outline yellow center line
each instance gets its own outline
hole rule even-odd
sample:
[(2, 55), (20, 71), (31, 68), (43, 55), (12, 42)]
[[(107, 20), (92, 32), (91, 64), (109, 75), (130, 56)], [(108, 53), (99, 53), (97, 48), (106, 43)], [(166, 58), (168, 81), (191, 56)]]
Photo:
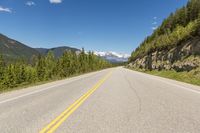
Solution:
[(52, 133), (67, 119), (78, 107), (82, 105), (85, 100), (89, 98), (88, 97), (98, 89), (106, 80), (107, 79), (109, 78), (112, 72), (109, 72), (107, 75), (98, 82), (87, 92), (72, 104), (58, 116), (53, 120), (45, 127), (38, 133)]

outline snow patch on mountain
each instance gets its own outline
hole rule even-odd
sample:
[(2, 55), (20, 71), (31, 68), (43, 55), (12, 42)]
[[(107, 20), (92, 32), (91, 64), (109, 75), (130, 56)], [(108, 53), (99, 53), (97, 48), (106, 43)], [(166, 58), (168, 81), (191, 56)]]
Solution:
[(111, 51), (106, 52), (98, 51), (94, 51), (94, 54), (98, 56), (102, 57), (107, 60), (111, 62), (125, 62), (129, 60), (127, 59), (131, 56), (128, 54), (124, 54)]

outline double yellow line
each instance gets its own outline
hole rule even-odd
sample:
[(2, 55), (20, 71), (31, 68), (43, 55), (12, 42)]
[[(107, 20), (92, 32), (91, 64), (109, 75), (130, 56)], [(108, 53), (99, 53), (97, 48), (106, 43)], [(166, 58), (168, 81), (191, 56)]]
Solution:
[(77, 100), (65, 110), (57, 117), (52, 121), (44, 128), (38, 133), (53, 133), (67, 118), (80, 106), (81, 106), (82, 103), (93, 93), (105, 82), (105, 80), (109, 78), (109, 76), (113, 73), (111, 72), (110, 71), (107, 75), (98, 82), (87, 92)]

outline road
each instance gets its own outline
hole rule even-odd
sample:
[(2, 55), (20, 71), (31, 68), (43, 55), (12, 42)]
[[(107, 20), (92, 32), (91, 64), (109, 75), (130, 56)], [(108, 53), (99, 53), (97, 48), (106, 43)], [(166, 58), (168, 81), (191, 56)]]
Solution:
[(133, 71), (120, 67), (118, 67), (91, 73), (67, 79), (46, 84), (6, 93), (0, 95), (0, 133), (48, 133), (52, 132), (59, 133), (200, 133), (200, 87), (172, 80)]

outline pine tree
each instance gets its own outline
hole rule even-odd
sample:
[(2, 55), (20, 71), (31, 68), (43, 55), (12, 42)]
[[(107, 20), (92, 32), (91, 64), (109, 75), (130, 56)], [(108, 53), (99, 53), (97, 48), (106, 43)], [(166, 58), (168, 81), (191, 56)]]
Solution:
[(36, 67), (37, 72), (37, 76), (39, 80), (39, 81), (43, 81), (46, 80), (46, 73), (45, 64), (45, 60), (43, 56), (42, 58), (41, 54), (38, 58), (38, 61)]
[(0, 55), (0, 81), (3, 77), (3, 75), (5, 66), (5, 62), (3, 58), (3, 55)]
[(26, 74), (25, 78), (26, 76), (26, 82), (31, 83), (35, 83), (37, 80), (37, 73), (36, 69), (31, 66), (27, 65), (29, 66), (26, 66), (25, 72)]
[(79, 55), (80, 68), (80, 72), (84, 73), (85, 71), (86, 73), (87, 65), (87, 59), (84, 48), (82, 48), (82, 50), (80, 54)]
[(11, 88), (15, 87), (18, 85), (16, 84), (17, 78), (14, 71), (14, 66), (15, 65), (11, 64), (9, 65), (8, 66), (5, 71), (4, 78), (4, 83), (3, 83), (6, 87)]
[(48, 56), (41, 56), (41, 55), (36, 58), (34, 58), (34, 63), (28, 64), (30, 63), (23, 61), (25, 60), (17, 60), (16, 63), (12, 63), (8, 65), (6, 65), (4, 61), (2, 56), (0, 56), (0, 91), (7, 88), (11, 88), (26, 84), (35, 83), (35, 82), (47, 80), (57, 78), (57, 79), (61, 78), (68, 77), (75, 74), (88, 72), (108, 67), (111, 65), (107, 62), (98, 57), (91, 52), (87, 53), (85, 53), (84, 49), (79, 53), (68, 51), (64, 52), (64, 53), (59, 59), (55, 59), (53, 52), (50, 51), (47, 55)]
[(45, 57), (46, 71), (46, 76), (48, 79), (52, 79), (55, 74), (55, 70), (56, 62), (54, 55), (52, 51), (49, 51), (46, 57)]
[(5, 62), (3, 58), (3, 55), (0, 55), (0, 90), (3, 89), (4, 86), (3, 85), (4, 80), (5, 66)]

